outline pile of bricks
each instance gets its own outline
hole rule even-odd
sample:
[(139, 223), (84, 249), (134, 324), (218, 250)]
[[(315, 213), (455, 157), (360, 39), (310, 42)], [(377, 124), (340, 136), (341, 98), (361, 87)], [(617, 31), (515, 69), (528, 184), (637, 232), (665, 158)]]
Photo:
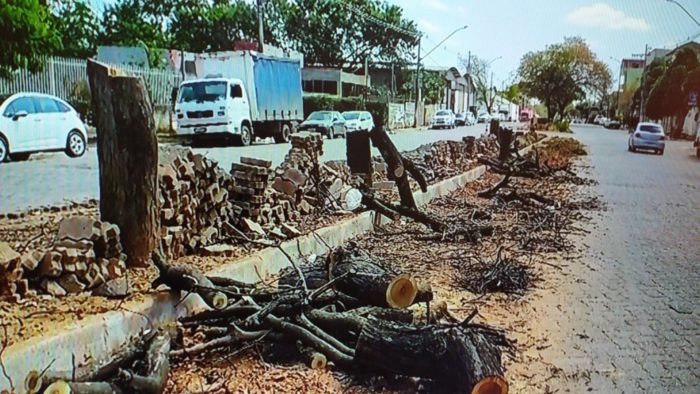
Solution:
[(266, 200), (265, 192), (267, 188), (271, 170), (272, 163), (269, 161), (245, 157), (241, 157), (240, 163), (234, 163), (231, 170), (235, 183), (233, 197), (233, 203), (236, 215), (239, 217), (244, 217), (256, 222), (261, 215), (261, 209)]
[(186, 149), (162, 154), (159, 167), (161, 219), (161, 248), (170, 258), (177, 258), (194, 252), (201, 247), (216, 242), (220, 237), (231, 234), (232, 220), (240, 214), (228, 198), (236, 192), (236, 182), (226, 171), (219, 167), (217, 162)]
[(81, 216), (62, 219), (54, 245), (47, 251), (36, 250), (19, 255), (6, 244), (0, 244), (0, 296), (16, 300), (33, 296), (38, 292), (58, 296), (63, 296), (70, 293), (74, 294), (94, 289), (108, 281), (122, 276), (126, 269), (126, 257), (122, 252), (119, 229), (116, 225)]

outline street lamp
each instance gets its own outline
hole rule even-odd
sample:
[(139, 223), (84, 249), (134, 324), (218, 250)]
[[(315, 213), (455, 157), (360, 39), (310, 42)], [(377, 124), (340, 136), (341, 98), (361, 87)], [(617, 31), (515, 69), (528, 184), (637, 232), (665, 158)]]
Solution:
[(676, 5), (682, 9), (699, 27), (700, 25), (700, 21), (697, 20), (684, 6), (675, 0), (667, 0), (667, 1)]
[(458, 28), (453, 31), (448, 35), (433, 48), (429, 51), (421, 58), (420, 52), (421, 36), (418, 36), (418, 48), (416, 69), (415, 90), (415, 96), (414, 123), (414, 127), (418, 126), (417, 125), (417, 117), (418, 107), (420, 99), (420, 61), (428, 56), (436, 49), (451, 37), (459, 31), (467, 29), (469, 27), (466, 25)]

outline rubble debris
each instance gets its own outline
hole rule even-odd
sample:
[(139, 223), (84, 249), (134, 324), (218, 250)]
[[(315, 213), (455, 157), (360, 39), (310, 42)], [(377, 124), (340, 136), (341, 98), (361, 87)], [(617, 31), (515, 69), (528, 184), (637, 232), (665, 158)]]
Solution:
[[(0, 296), (17, 299), (31, 297), (38, 292), (58, 296), (77, 293), (94, 289), (105, 281), (119, 277), (126, 271), (126, 257), (122, 252), (118, 229), (115, 225), (82, 216), (75, 216), (61, 220), (53, 247), (47, 250), (33, 250), (4, 261), (0, 261)], [(5, 250), (4, 255), (13, 255)]]
[[(390, 308), (395, 301), (397, 307), (404, 307), (415, 302), (429, 302), (432, 298), (431, 286), (419, 285), (408, 275), (397, 275), (382, 262), (351, 244), (345, 248), (338, 248), (323, 259), (318, 258), (310, 265), (300, 265), (290, 260), (292, 266), (282, 271), (277, 290), (259, 282), (252, 285), (226, 287), (232, 303), (226, 308), (216, 311), (206, 311), (181, 319), (181, 323), (192, 335), (204, 329), (209, 334), (198, 343), (170, 352), (175, 357), (192, 357), (211, 350), (240, 349), (262, 342), (271, 347), (285, 347), (287, 342), (297, 344), (297, 357), (312, 367), (326, 366), (329, 361), (337, 368), (352, 372), (358, 368), (392, 374), (437, 380), (461, 392), (485, 392), (506, 393), (508, 387), (501, 362), (501, 351), (512, 346), (503, 331), (481, 324), (472, 324), (469, 319), (456, 324), (437, 321), (428, 326), (414, 322), (412, 311)], [(483, 391), (485, 386), (494, 391)]]

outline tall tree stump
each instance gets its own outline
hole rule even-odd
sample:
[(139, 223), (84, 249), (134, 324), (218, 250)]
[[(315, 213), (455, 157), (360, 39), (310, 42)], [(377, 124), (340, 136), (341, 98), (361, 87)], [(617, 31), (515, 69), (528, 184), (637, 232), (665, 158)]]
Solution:
[(100, 181), (100, 211), (101, 219), (118, 225), (121, 232), (121, 240), (124, 250), (128, 257), (128, 264), (132, 266), (142, 266), (146, 264), (157, 243), (157, 235), (159, 231), (157, 165), (158, 167), (158, 147), (152, 106), (144, 82), (140, 77), (126, 76), (119, 70), (89, 59), (87, 69), (97, 130), (97, 147)]

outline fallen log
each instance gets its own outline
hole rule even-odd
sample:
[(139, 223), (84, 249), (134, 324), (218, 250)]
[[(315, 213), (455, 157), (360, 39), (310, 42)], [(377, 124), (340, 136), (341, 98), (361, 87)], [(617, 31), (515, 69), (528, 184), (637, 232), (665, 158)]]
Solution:
[(336, 288), (342, 292), (356, 298), (366, 305), (371, 305), (385, 307), (405, 308), (413, 303), (417, 293), (417, 285), (411, 278), (405, 275), (398, 275), (392, 272), (362, 251), (356, 248), (337, 248), (329, 256), (330, 260), (329, 269), (331, 278), (339, 278), (336, 283)]
[[(309, 290), (317, 289), (328, 283), (328, 268), (321, 264), (308, 264), (299, 266), (307, 286)], [(292, 267), (284, 267), (279, 273), (278, 288), (302, 288), (302, 281), (297, 270)]]
[(165, 284), (173, 290), (191, 292), (198, 294), (204, 301), (209, 306), (214, 309), (224, 309), (228, 304), (228, 298), (223, 292), (219, 291), (213, 283), (205, 276), (192, 268), (180, 265), (171, 265), (167, 264), (165, 256), (161, 251), (157, 249), (152, 254), (152, 259), (159, 271), (159, 277), (152, 282), (152, 288), (156, 288), (161, 284)]
[(146, 371), (145, 375), (135, 374), (127, 370), (120, 371), (118, 379), (124, 383), (129, 388), (129, 392), (136, 392), (146, 394), (160, 394), (164, 391), (170, 369), (169, 355), (170, 347), (170, 336), (166, 331), (161, 332), (151, 341), (146, 354)]
[(416, 165), (410, 159), (403, 157), (402, 160), (405, 169), (411, 176), (419, 185), (423, 193), (427, 192), (427, 182), (424, 175)]
[(442, 232), (446, 227), (444, 223), (420, 211), (416, 208), (410, 208), (403, 205), (398, 205), (390, 203), (368, 193), (361, 191), (362, 195), (362, 201), (364, 205), (371, 209), (375, 209), (382, 214), (390, 218), (395, 219), (397, 214), (407, 217), (417, 222), (424, 224), (429, 227), (434, 231), (438, 232)]
[(327, 360), (326, 356), (319, 352), (318, 352), (311, 348), (304, 346), (301, 341), (297, 341), (297, 347), (301, 356), (305, 361), (308, 366), (312, 369), (325, 369), (327, 364)]
[(479, 330), (458, 326), (429, 326), (421, 327), (385, 321), (370, 317), (362, 329), (356, 345), (355, 362), (364, 367), (400, 375), (430, 378), (450, 385), (450, 390), (475, 394), (505, 394), (509, 391), (501, 363), (501, 351), (491, 338)]

